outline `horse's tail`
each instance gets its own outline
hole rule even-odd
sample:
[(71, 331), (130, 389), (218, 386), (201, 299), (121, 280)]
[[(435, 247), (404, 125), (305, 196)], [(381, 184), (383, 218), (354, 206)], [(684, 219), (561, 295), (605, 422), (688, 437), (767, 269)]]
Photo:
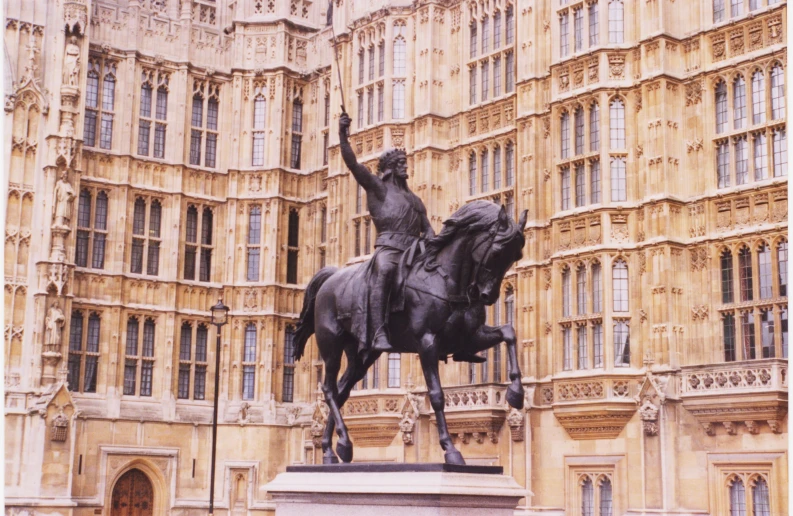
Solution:
[(294, 336), (294, 347), (293, 356), (295, 360), (299, 360), (304, 354), (306, 343), (315, 330), (314, 325), (314, 309), (316, 297), (320, 288), (338, 269), (334, 267), (325, 267), (316, 273), (308, 285), (305, 292), (303, 306)]

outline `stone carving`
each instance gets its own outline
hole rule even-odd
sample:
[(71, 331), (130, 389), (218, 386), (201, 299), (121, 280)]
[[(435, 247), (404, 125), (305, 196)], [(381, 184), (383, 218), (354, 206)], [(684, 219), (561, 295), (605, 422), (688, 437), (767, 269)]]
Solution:
[(745, 423), (747, 430), (750, 434), (755, 435), (759, 433), (759, 426), (758, 422), (751, 420), (746, 420)]
[(715, 428), (712, 423), (708, 422), (704, 423), (703, 424), (703, 428), (705, 431), (706, 435), (710, 436), (714, 436), (715, 434)]
[(726, 58), (725, 43), (725, 38), (724, 34), (716, 34), (711, 37), (712, 51), (712, 58), (714, 62), (722, 60)]
[(422, 402), (422, 398), (412, 392), (408, 392), (405, 397), (404, 403), (401, 411), (402, 417), (399, 424), (399, 428), (402, 434), (403, 443), (407, 445), (414, 445), (414, 433), (415, 424), (420, 415), (420, 410)]
[(709, 307), (706, 305), (696, 305), (691, 308), (692, 316), (692, 320), (696, 321), (699, 320), (704, 320), (708, 318), (709, 312)]
[(549, 404), (553, 403), (554, 399), (553, 389), (551, 388), (543, 388), (541, 392), (542, 394), (542, 399), (544, 404)]
[(707, 267), (708, 263), (708, 257), (707, 248), (703, 246), (704, 247), (697, 247), (689, 249), (689, 253), (691, 258), (691, 271), (693, 272), (703, 270)]
[(641, 406), (638, 412), (642, 421), (645, 435), (650, 436), (656, 436), (658, 433), (658, 423), (657, 423), (659, 408), (653, 404), (649, 396), (645, 396)]
[(726, 430), (729, 435), (737, 435), (737, 427), (734, 422), (730, 421), (724, 421), (723, 424)]
[(686, 373), (683, 377), (682, 387), (685, 392), (704, 391), (739, 390), (748, 389), (771, 389), (773, 385), (771, 371), (768, 367), (729, 367)]
[(558, 386), (557, 391), (559, 401), (569, 401), (583, 399), (594, 399), (603, 398), (605, 392), (603, 382), (576, 382), (574, 383), (563, 383)]
[(768, 424), (773, 433), (777, 434), (781, 433), (781, 426), (779, 420), (774, 419), (766, 421)]
[(83, 34), (87, 27), (87, 9), (84, 0), (66, 0), (64, 3), (64, 22), (69, 31), (76, 34)]
[(294, 425), (301, 412), (301, 407), (294, 405), (287, 407), (287, 412), (286, 419), (288, 425)]
[(685, 84), (686, 106), (695, 105), (701, 101), (702, 97), (702, 82), (699, 80), (695, 80)]
[(622, 54), (609, 54), (608, 58), (609, 62), (609, 79), (623, 79), (625, 70), (625, 56)]
[(782, 40), (782, 24), (781, 15), (776, 15), (768, 19), (768, 29), (769, 39), (770, 43), (780, 43)]
[(507, 423), (510, 428), (511, 436), (513, 442), (519, 442), (524, 441), (524, 415), (516, 409), (512, 408), (506, 419)]
[(62, 338), (62, 332), (65, 321), (65, 316), (57, 301), (55, 301), (49, 310), (45, 319), (45, 350), (50, 351), (59, 351), (60, 349)]
[(80, 48), (77, 44), (77, 38), (73, 35), (69, 40), (65, 47), (64, 55), (63, 74), (63, 84), (69, 86), (76, 87), (79, 85), (80, 71)]
[(324, 400), (324, 396), (321, 390), (321, 384), (318, 384), (318, 390), (319, 390), (315, 404), (314, 411), (312, 415), (312, 420), (310, 432), (312, 436), (312, 441), (315, 448), (320, 448), (322, 443), (322, 438), (329, 414), (329, 409)]
[(60, 180), (56, 183), (54, 193), (55, 199), (55, 203), (53, 221), (53, 226), (60, 226), (68, 228), (71, 220), (72, 212), (72, 204), (76, 196), (73, 188), (68, 180), (67, 170), (63, 170)]
[(237, 420), (241, 427), (242, 426), (249, 422), (249, 413), (250, 405), (247, 401), (243, 401), (240, 406), (238, 414), (238, 418)]
[(50, 429), (50, 440), (56, 442), (65, 442), (67, 438), (68, 432), (69, 418), (63, 413), (63, 408), (59, 408), (59, 413), (52, 421)]

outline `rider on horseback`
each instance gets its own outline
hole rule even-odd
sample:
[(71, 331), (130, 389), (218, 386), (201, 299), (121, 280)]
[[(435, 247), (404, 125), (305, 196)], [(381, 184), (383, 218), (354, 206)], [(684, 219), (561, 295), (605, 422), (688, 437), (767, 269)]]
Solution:
[[(341, 153), (345, 163), (355, 179), (367, 193), (367, 206), (378, 234), (375, 243), (375, 251), (371, 261), (371, 269), (368, 275), (369, 291), (369, 316), (374, 334), (371, 348), (382, 353), (393, 349), (389, 341), (387, 330), (388, 299), (399, 261), (405, 251), (415, 245), (420, 238), (431, 238), (435, 234), (427, 216), (426, 208), (420, 198), (411, 191), (407, 184), (407, 164), (405, 150), (392, 149), (382, 153), (378, 166), (378, 175), (374, 175), (364, 166), (358, 163), (348, 138), (348, 130), (352, 119), (345, 113), (341, 114), (339, 126)], [(361, 342), (362, 348), (367, 343)]]

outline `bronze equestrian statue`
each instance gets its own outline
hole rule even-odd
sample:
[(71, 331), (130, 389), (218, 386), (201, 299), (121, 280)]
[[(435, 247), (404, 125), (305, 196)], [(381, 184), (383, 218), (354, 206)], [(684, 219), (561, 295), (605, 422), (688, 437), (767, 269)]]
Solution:
[[(331, 412), (322, 439), (323, 463), (351, 462), (353, 446), (340, 412), (352, 389), (384, 350), (396, 353), (417, 353), (421, 363), (447, 464), (466, 464), (461, 454), (455, 447), (448, 432), (444, 411), (445, 400), (440, 382), (438, 363), (450, 355), (459, 360), (469, 360), (480, 352), (506, 341), (510, 384), (505, 395), (509, 406), (523, 408), (523, 390), (517, 356), (515, 331), (511, 325), (487, 327), (485, 306), (497, 302), (502, 281), (508, 269), (521, 258), (527, 212), (523, 212), (517, 225), (507, 214), (504, 207), (487, 201), (475, 201), (463, 206), (448, 219), (438, 236), (433, 236), (423, 204), (406, 186), (406, 163), (403, 152), (385, 153), (378, 168), (392, 167), (390, 173), (378, 178), (356, 162), (345, 133), (350, 120), (344, 113), (340, 122), (344, 158), (357, 180), (367, 188), (369, 210), (381, 235), (391, 232), (396, 236), (378, 236), (379, 247), (369, 262), (341, 269), (327, 267), (320, 270), (309, 283), (295, 337), (294, 359), (301, 359), (310, 336), (314, 333), (325, 368), (325, 376), (322, 388)], [(392, 308), (374, 304), (381, 303), (369, 291), (373, 286), (391, 294)], [(386, 337), (373, 347), (371, 342), (381, 326), (374, 327), (381, 320)], [(347, 359), (347, 369), (338, 380), (343, 353)], [(423, 253), (416, 242), (422, 233), (427, 237)], [(334, 428), (339, 436), (335, 455), (331, 444)], [(382, 258), (388, 270), (380, 277), (379, 263), (372, 263)], [(372, 277), (385, 279), (391, 284), (380, 284)], [(393, 220), (402, 214), (410, 220)]]

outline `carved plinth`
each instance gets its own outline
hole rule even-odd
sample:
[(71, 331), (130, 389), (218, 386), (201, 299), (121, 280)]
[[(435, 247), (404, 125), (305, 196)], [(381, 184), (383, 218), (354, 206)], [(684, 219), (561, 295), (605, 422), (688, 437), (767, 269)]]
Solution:
[(52, 243), (49, 260), (53, 262), (66, 262), (66, 249), (65, 242), (71, 230), (68, 226), (58, 225), (54, 225), (51, 227), (52, 237)]
[(636, 403), (632, 401), (607, 401), (592, 403), (583, 403), (564, 406), (554, 405), (554, 414), (559, 422), (572, 438), (579, 440), (598, 439), (612, 439), (617, 437), (637, 410)]
[(521, 498), (531, 494), (520, 486), (510, 477), (501, 474), (501, 468), (473, 467), (451, 467), (441, 464), (381, 464), (354, 463), (328, 466), (290, 467), (264, 487), (275, 503), (275, 516), (321, 515), (326, 516), (369, 516), (373, 514), (380, 516), (448, 516), (459, 514), (470, 516), (511, 516)]

